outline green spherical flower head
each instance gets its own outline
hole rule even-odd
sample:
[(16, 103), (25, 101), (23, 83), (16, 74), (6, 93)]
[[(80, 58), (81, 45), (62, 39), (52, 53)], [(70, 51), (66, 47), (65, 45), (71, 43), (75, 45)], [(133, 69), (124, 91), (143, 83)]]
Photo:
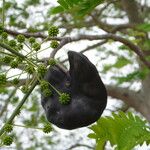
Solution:
[(10, 40), (9, 42), (9, 46), (14, 47), (16, 46), (16, 41), (14, 40)]
[(0, 85), (2, 85), (6, 84), (7, 81), (6, 74), (1, 74), (0, 77)]
[(53, 66), (55, 66), (57, 63), (55, 59), (51, 58), (52, 59), (48, 60), (48, 65)]
[(68, 104), (69, 104), (70, 100), (70, 95), (66, 93), (62, 93), (59, 97), (59, 101), (60, 103), (65, 105)]
[(29, 40), (30, 45), (31, 44), (35, 43), (35, 41), (36, 41), (34, 37), (30, 37)]
[(40, 87), (42, 91), (46, 89), (49, 89), (49, 83), (47, 81), (43, 80), (40, 82)]
[(14, 84), (12, 85), (17, 85), (19, 83), (19, 79), (18, 78), (14, 78), (12, 82)]
[(10, 64), (11, 68), (17, 68), (19, 64), (18, 63), (18, 62), (14, 60), (14, 62), (13, 60)]
[(6, 32), (2, 32), (1, 36), (3, 40), (4, 39), (7, 39), (8, 35)]
[(13, 130), (13, 126), (11, 124), (7, 124), (4, 126), (4, 130), (8, 133), (9, 133)]
[(23, 43), (25, 40), (25, 36), (20, 34), (17, 36), (17, 40), (19, 43)]
[(21, 90), (25, 95), (27, 93), (29, 89), (28, 88), (27, 86), (22, 86)]
[(55, 49), (56, 48), (60, 45), (59, 44), (56, 40), (52, 40), (54, 41), (51, 41), (50, 47)]
[(28, 67), (27, 65), (25, 69), (27, 73), (32, 74), (33, 74), (35, 70), (33, 66), (32, 65), (28, 65)]
[(50, 133), (52, 130), (52, 128), (50, 124), (46, 124), (45, 126), (44, 124), (43, 132), (46, 133)]
[(59, 34), (59, 30), (58, 27), (54, 26), (51, 26), (48, 31), (49, 36), (54, 37), (58, 35)]
[(40, 76), (44, 76), (47, 71), (47, 69), (45, 65), (44, 64), (40, 64), (38, 67), (37, 71)]
[(52, 91), (50, 89), (47, 89), (43, 90), (43, 93), (45, 97), (53, 96), (52, 95)]
[(12, 144), (13, 140), (13, 138), (9, 136), (5, 136), (3, 140), (3, 144), (8, 146)]
[(36, 51), (40, 50), (41, 46), (39, 43), (34, 43), (33, 46), (32, 46), (35, 51)]
[(13, 57), (8, 56), (4, 56), (6, 57), (2, 58), (2, 61), (6, 63), (7, 64), (9, 64), (11, 62), (12, 58)]

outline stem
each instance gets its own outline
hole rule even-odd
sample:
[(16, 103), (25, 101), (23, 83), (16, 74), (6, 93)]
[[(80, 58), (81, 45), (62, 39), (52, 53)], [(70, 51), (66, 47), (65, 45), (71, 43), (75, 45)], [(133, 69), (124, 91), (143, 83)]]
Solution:
[(31, 51), (32, 51), (32, 49), (28, 44), (24, 42), (25, 46)]
[(26, 73), (23, 73), (23, 71), (21, 72), (21, 73), (13, 75), (14, 76), (7, 77), (7, 80), (11, 78), (13, 78), (17, 76), (19, 76)]
[(4, 130), (5, 124), (11, 124), (18, 112), (23, 105), (26, 101), (29, 96), (37, 84), (38, 82), (39, 81), (35, 80), (30, 89), (28, 93), (26, 95), (25, 94), (23, 98), (15, 109), (10, 117), (6, 122), (3, 126), (0, 131), (0, 137), (4, 132)]
[(13, 49), (9, 46), (1, 42), (0, 43), (0, 47), (7, 49), (7, 50), (16, 55), (24, 59), (25, 57), (26, 59), (26, 57), (15, 50)]
[(26, 128), (37, 129), (42, 130), (44, 128), (39, 128), (35, 127), (37, 128), (28, 126), (23, 125), (11, 124), (14, 126)]
[(41, 43), (41, 45), (49, 39), (49, 36), (45, 38)]
[[(48, 83), (53, 90), (60, 96), (61, 94), (62, 93), (58, 91), (52, 84), (48, 82)], [(37, 74), (37, 78), (39, 82), (41, 81), (38, 76)]]
[[(34, 52), (34, 49), (33, 51), (31, 47), (31, 51), (26, 55), (27, 58), (27, 56), (31, 56), (35, 54), (31, 52)], [(44, 39), (40, 44), (41, 45), (50, 38), (48, 37)], [(49, 48), (49, 47), (42, 50), (40, 50), (37, 52), (35, 53), (38, 53), (45, 50)], [(26, 46), (27, 46), (27, 45), (26, 44)], [(30, 54), (31, 54), (32, 55), (30, 55)]]
[(13, 49), (9, 46), (5, 44), (2, 42), (0, 42), (0, 47), (4, 48), (17, 56), (20, 57), (33, 64), (36, 66), (38, 66), (36, 64), (31, 61), (25, 56)]
[(9, 69), (5, 71), (5, 75), (6, 74), (13, 68), (9, 68)]
[(53, 90), (55, 90), (58, 95), (60, 96), (61, 94), (54, 86), (49, 83), (49, 84)]
[[(51, 47), (49, 45), (49, 47), (42, 49), (36, 52), (37, 54), (46, 50)], [(31, 54), (31, 53), (28, 55), (25, 56), (30, 56), (30, 57), (36, 54), (34, 53)]]
[(35, 55), (31, 52), (35, 52), (34, 51), (32, 48), (31, 50), (28, 54), (27, 52), (26, 58), (28, 56), (30, 56), (30, 54)]
[(21, 50), (27, 53), (29, 53), (27, 50), (23, 49)]
[(0, 50), (0, 53), (3, 54), (13, 57), (15, 56), (10, 53), (7, 53), (3, 51)]
[(35, 63), (26, 58), (25, 60), (32, 65), (36, 67), (37, 67), (39, 66)]
[(5, 26), (5, 0), (3, 0), (3, 4), (2, 13), (2, 17), (3, 29)]

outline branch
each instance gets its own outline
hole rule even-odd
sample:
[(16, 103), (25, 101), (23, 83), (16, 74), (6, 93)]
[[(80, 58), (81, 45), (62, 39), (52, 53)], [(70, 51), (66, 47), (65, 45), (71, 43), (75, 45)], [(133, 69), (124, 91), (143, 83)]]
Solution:
[(63, 39), (62, 40), (59, 47), (58, 48), (58, 49), (55, 49), (51, 54), (51, 57), (54, 57), (58, 50), (59, 49), (61, 48), (63, 46), (69, 43), (82, 40), (88, 40), (93, 41), (91, 40), (96, 40), (107, 39), (105, 40), (111, 39), (115, 41), (121, 42), (122, 43), (127, 46), (138, 55), (141, 61), (150, 69), (150, 63), (145, 59), (145, 55), (141, 49), (141, 48), (136, 45), (129, 40), (126, 39), (121, 37), (114, 34), (109, 33), (111, 34), (97, 35), (80, 35), (73, 37), (66, 37)]
[(85, 147), (89, 149), (93, 149), (92, 150), (95, 148), (85, 144), (75, 144), (73, 145), (66, 149), (66, 150), (70, 150), (75, 148), (78, 147)]
[(110, 97), (115, 98), (121, 100), (131, 107), (132, 107), (137, 111), (139, 112), (144, 116), (150, 121), (149, 109), (149, 105), (146, 104), (144, 100), (144, 95), (140, 92), (136, 92), (132, 90), (129, 90), (129, 88), (116, 87), (114, 84), (114, 86), (110, 85), (106, 85), (107, 91), (109, 96), (112, 96)]
[(105, 34), (103, 35), (79, 35), (75, 37), (70, 38), (70, 40), (68, 41), (74, 42), (72, 41), (87, 40), (91, 40), (89, 41), (93, 40), (97, 40), (106, 39), (106, 40), (111, 39), (115, 41), (118, 41), (122, 43), (127, 46), (138, 55), (141, 61), (150, 69), (150, 63), (145, 59), (145, 55), (141, 49), (141, 48), (136, 45), (129, 40), (126, 39), (121, 37), (114, 34)]
[[(99, 42), (88, 47), (80, 51), (80, 53), (84, 53), (85, 52), (93, 49), (106, 43), (108, 41), (106, 40)], [(68, 59), (69, 58), (65, 59), (62, 61), (61, 62), (61, 63), (65, 63)]]
[[(14, 49), (12, 48), (8, 45), (2, 42), (0, 42), (0, 47), (4, 48), (5, 49), (13, 54), (26, 60), (26, 61), (31, 62), (27, 57), (28, 56), (25, 56), (22, 54), (18, 52)], [(33, 62), (35, 66), (38, 65), (36, 64)]]
[(4, 48), (5, 49), (6, 49), (13, 54), (14, 54), (19, 57), (24, 58), (22, 59), (27, 58), (25, 56), (13, 49), (9, 46), (7, 45), (2, 42), (0, 42), (0, 47)]
[(115, 86), (111, 85), (106, 85), (106, 88), (109, 96), (111, 96), (113, 98), (119, 99), (123, 101), (130, 106), (135, 108), (139, 107), (139, 104), (141, 100), (140, 94), (139, 93), (132, 90), (129, 90), (129, 88), (118, 87), (114, 85)]
[(137, 30), (139, 29), (136, 29), (136, 24), (131, 24), (127, 23), (127, 24), (113, 25), (111, 26), (113, 26), (111, 32), (112, 33), (116, 33), (116, 32), (124, 29), (133, 28)]
[(143, 23), (144, 22), (141, 14), (139, 10), (140, 10), (138, 7), (137, 2), (134, 0), (121, 0), (122, 5), (127, 14), (128, 18), (129, 18), (129, 22), (132, 23), (138, 23), (136, 24)]
[(53, 58), (54, 58), (59, 49), (63, 48), (62, 47), (70, 42), (71, 42), (70, 38), (66, 37), (62, 39), (58, 47), (51, 52), (50, 57)]
[[(26, 38), (34, 37), (37, 38), (46, 39), (47, 37), (47, 35), (45, 35), (40, 32), (35, 33), (31, 33), (25, 32), (26, 33), (15, 31), (13, 31), (9, 29), (4, 29), (4, 31), (13, 36), (16, 36), (20, 34), (24, 35)], [(59, 41), (63, 38), (56, 37), (50, 38), (49, 36), (48, 40), (57, 40)]]
[[(57, 39), (58, 39), (61, 40), (60, 45), (59, 44), (58, 48), (54, 49), (50, 56), (50, 57), (54, 58), (58, 50), (68, 43), (82, 40), (96, 40), (107, 39), (105, 40), (111, 39), (115, 41), (118, 41), (122, 43), (127, 46), (138, 55), (141, 61), (150, 69), (150, 63), (145, 59), (145, 55), (141, 49), (141, 48), (136, 45), (129, 40), (126, 39), (121, 37), (114, 34), (113, 34), (109, 33), (111, 34), (97, 35), (79, 35), (75, 37), (63, 37), (65, 38), (57, 37)], [(20, 56), (20, 57), (24, 58), (26, 56), (24, 56), (21, 54), (20, 54), (8, 46), (3, 43), (0, 43), (0, 46), (8, 50), (16, 55)], [(56, 38), (50, 38), (52, 39), (56, 39)]]
[(97, 17), (97, 16), (91, 14), (91, 16), (96, 25), (100, 28), (106, 32), (110, 32), (110, 28), (112, 28), (112, 26), (99, 20)]

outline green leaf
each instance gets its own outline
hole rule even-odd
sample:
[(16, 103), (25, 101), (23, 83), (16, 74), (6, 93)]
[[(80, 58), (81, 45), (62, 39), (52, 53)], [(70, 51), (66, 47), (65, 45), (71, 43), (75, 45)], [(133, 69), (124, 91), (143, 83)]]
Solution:
[(106, 141), (101, 140), (97, 142), (96, 149), (94, 150), (104, 150), (105, 142)]
[(143, 41), (143, 47), (148, 50), (150, 49), (150, 39), (146, 39), (148, 40)]
[(50, 12), (52, 14), (56, 14), (64, 11), (64, 8), (62, 6), (58, 6), (56, 7), (51, 9)]
[(127, 64), (131, 64), (131, 61), (130, 60), (125, 58), (126, 57), (121, 57), (117, 59), (117, 62), (112, 66), (119, 69), (127, 65)]
[(69, 8), (68, 3), (64, 0), (60, 0), (56, 1), (64, 8), (67, 9)]
[(149, 73), (150, 72), (148, 68), (144, 68), (141, 70), (137, 70), (133, 72), (126, 75), (127, 76), (118, 77), (114, 77), (115, 80), (117, 80), (118, 84), (121, 84), (125, 82), (129, 82), (133, 80), (142, 80), (146, 78), (146, 77)]
[(149, 32), (150, 30), (150, 23), (143, 23), (145, 24), (141, 24), (137, 26), (137, 29), (141, 30), (145, 32)]
[[(59, 0), (57, 1), (60, 5), (58, 6), (54, 8), (53, 9), (52, 14), (63, 12), (63, 11), (66, 12), (71, 14), (75, 17), (82, 17), (89, 13), (90, 12), (97, 6), (103, 2), (105, 0), (93, 0), (95, 1), (87, 0)], [(63, 7), (61, 8), (61, 12), (60, 10), (58, 12), (57, 10), (59, 6), (59, 10), (60, 8), (60, 6)], [(57, 8), (56, 10), (54, 9)], [(62, 9), (63, 8), (64, 8), (63, 10)]]
[(96, 134), (90, 133), (88, 136), (89, 138), (96, 139)]
[(74, 4), (72, 0), (66, 0), (66, 1), (69, 6), (69, 7), (73, 7)]
[(110, 69), (114, 67), (115, 68), (119, 69), (127, 65), (132, 63), (130, 60), (124, 57), (119, 57), (115, 63), (113, 64), (108, 64), (104, 66), (103, 71), (105, 73), (110, 70)]
[(109, 65), (104, 65), (103, 72), (105, 73), (111, 69), (112, 67), (112, 65), (108, 64)]
[(89, 128), (91, 129), (93, 133), (90, 133), (89, 137), (95, 139), (97, 143), (96, 144), (96, 150), (101, 150), (105, 149), (105, 143), (109, 141), (111, 145), (112, 146), (116, 146), (115, 149), (118, 150), (129, 150), (133, 149), (136, 145), (142, 145), (145, 141), (148, 145), (150, 142), (150, 133), (149, 126), (147, 126), (147, 122), (139, 117), (134, 115), (130, 112), (127, 114), (126, 114), (122, 111), (117, 114), (113, 113), (112, 117), (108, 116), (104, 117), (102, 117), (98, 120), (96, 124)]
[(84, 1), (82, 0), (72, 0), (72, 2), (75, 6), (76, 3), (77, 6), (78, 3)]

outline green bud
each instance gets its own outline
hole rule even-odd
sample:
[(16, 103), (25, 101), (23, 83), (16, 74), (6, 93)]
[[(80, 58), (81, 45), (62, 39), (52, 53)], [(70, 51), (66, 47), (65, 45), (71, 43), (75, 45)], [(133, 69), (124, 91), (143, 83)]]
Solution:
[(8, 146), (12, 144), (13, 140), (13, 138), (9, 136), (5, 136), (3, 140), (3, 144)]
[(65, 105), (69, 103), (70, 101), (70, 95), (66, 93), (62, 93), (59, 97), (59, 101), (60, 103)]
[(60, 45), (59, 44), (56, 40), (52, 40), (54, 41), (51, 41), (50, 47), (55, 49), (56, 48)]
[(36, 41), (34, 37), (30, 37), (29, 40), (30, 45), (31, 44), (35, 43), (35, 41)]
[(13, 126), (11, 124), (7, 124), (4, 126), (4, 130), (8, 133), (12, 131), (13, 130)]
[(25, 36), (20, 34), (17, 36), (17, 40), (19, 43), (23, 43), (25, 40)]
[(48, 60), (48, 65), (53, 66), (55, 66), (57, 63), (55, 59), (51, 58), (52, 59)]
[(10, 40), (9, 42), (9, 46), (14, 47), (16, 46), (16, 41), (14, 40)]
[(59, 30), (58, 27), (55, 26), (51, 26), (48, 31), (49, 36), (53, 37), (58, 35), (59, 34)]
[(40, 50), (41, 46), (39, 43), (34, 43), (33, 46), (32, 46), (35, 51), (36, 51)]

